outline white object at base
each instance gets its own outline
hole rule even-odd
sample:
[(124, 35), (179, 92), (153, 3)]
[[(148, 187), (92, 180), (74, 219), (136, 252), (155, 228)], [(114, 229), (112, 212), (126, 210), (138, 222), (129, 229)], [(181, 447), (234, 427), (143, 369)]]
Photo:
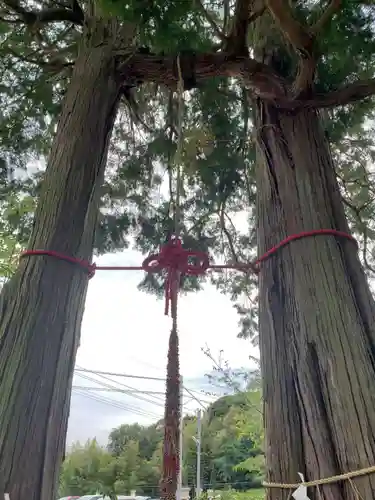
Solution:
[(10, 500), (10, 495), (8, 493), (4, 493), (4, 500)]
[[(292, 497), (296, 500), (310, 500), (307, 494), (307, 488), (305, 485), (301, 484), (294, 492), (292, 495)], [(299, 473), (297, 474), (300, 476), (301, 482), (304, 482), (304, 478), (303, 474)]]

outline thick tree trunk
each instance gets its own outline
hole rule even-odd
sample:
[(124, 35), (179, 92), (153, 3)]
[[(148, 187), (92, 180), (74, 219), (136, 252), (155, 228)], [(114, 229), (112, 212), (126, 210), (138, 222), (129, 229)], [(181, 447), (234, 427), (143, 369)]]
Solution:
[[(291, 242), (263, 265), (260, 274), (260, 342), (265, 404), (267, 480), (271, 482), (293, 483), (299, 480), (297, 472), (302, 472), (308, 481), (375, 465), (375, 372), (374, 365), (375, 331), (375, 305), (353, 242), (339, 241), (334, 236), (320, 236)], [(265, 104), (258, 103), (256, 113), (259, 164), (257, 173), (259, 233), (259, 254), (263, 253), (289, 235), (305, 231), (331, 228), (349, 232), (342, 205), (330, 152), (316, 112), (307, 110), (294, 114), (283, 113)], [(310, 498), (336, 500), (358, 498), (349, 481), (320, 487), (321, 497), (315, 488), (309, 492)], [(375, 474), (353, 480), (364, 499), (375, 499)], [(268, 499), (290, 499), (288, 490), (268, 489)]]
[[(78, 345), (88, 279), (84, 271), (77, 266), (49, 257), (29, 257), (23, 259), (15, 276), (6, 286), (1, 296), (0, 345), (0, 498), (4, 492), (9, 492), (11, 500), (54, 500), (61, 461), (64, 452), (73, 369)], [(89, 260), (91, 259), (98, 211), (98, 203), (105, 167), (109, 141), (119, 101), (119, 90), (111, 44), (107, 41), (90, 48), (87, 41), (79, 55), (60, 119), (58, 129), (51, 152), (30, 243), (30, 249), (46, 249)], [(105, 32), (108, 38), (111, 32), (108, 28)], [(98, 24), (94, 34), (99, 35)]]

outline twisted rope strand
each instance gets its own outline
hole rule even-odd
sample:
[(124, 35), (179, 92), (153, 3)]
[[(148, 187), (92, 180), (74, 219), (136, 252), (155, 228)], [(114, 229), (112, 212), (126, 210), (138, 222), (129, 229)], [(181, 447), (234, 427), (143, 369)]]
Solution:
[(375, 466), (372, 466), (364, 468), (337, 475), (310, 481), (297, 483), (283, 483), (263, 482), (263, 486), (266, 488), (294, 489), (295, 489), (302, 485), (302, 486), (311, 487), (333, 483), (351, 479), (353, 478), (375, 473)]

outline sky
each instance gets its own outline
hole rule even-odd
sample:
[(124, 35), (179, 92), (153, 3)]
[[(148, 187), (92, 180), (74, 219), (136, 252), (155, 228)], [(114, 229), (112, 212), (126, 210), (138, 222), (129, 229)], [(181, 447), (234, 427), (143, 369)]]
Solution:
[[(98, 271), (90, 281), (82, 327), (81, 343), (77, 355), (76, 368), (157, 378), (165, 378), (168, 341), (172, 319), (164, 315), (164, 305), (162, 300), (138, 290), (137, 286), (144, 273), (135, 271)], [(224, 351), (223, 356), (233, 368), (254, 367), (248, 355), (258, 356), (258, 352), (249, 341), (237, 339), (238, 317), (228, 297), (221, 294), (210, 284), (201, 291), (179, 296), (179, 326), (181, 371), (184, 381), (183, 407), (185, 412), (193, 412), (213, 401), (215, 397), (204, 392), (218, 390), (209, 384), (206, 374), (212, 371), (213, 362), (201, 351), (207, 346), (215, 358), (219, 358), (220, 350)], [(73, 382), (73, 389), (67, 439), (67, 447), (77, 441), (84, 442), (88, 439), (96, 437), (100, 443), (106, 444), (109, 432), (120, 424), (137, 422), (148, 426), (163, 416), (165, 380), (149, 380), (125, 377), (102, 376), (76, 370)], [(144, 257), (133, 249), (113, 254), (105, 255), (95, 260), (98, 265), (140, 265)], [(153, 391), (159, 394), (136, 394), (133, 390)], [(128, 393), (114, 392), (115, 387)], [(95, 387), (102, 390), (93, 390), (86, 387)]]
[[(142, 280), (143, 272), (129, 271), (98, 271), (89, 283), (81, 335), (81, 341), (76, 360), (76, 368), (139, 376), (165, 378), (168, 342), (171, 325), (171, 318), (164, 316), (164, 302), (154, 296), (138, 290), (137, 286)], [(206, 374), (212, 371), (213, 362), (202, 352), (202, 348), (208, 347), (215, 359), (219, 359), (221, 349), (231, 368), (254, 368), (254, 362), (249, 359), (250, 355), (259, 357), (258, 349), (253, 347), (249, 341), (238, 339), (238, 316), (229, 298), (218, 292), (214, 286), (207, 284), (202, 291), (179, 296), (180, 371), (184, 379), (183, 409), (185, 413), (191, 413), (215, 400), (220, 395), (218, 389), (209, 384)], [(151, 380), (98, 375), (75, 371), (67, 437), (67, 447), (78, 441), (82, 443), (94, 438), (105, 445), (111, 430), (121, 424), (137, 422), (147, 426), (163, 417), (165, 380)], [(140, 266), (145, 256), (134, 250), (129, 249), (124, 251), (95, 258), (96, 265), (129, 266)], [(237, 227), (246, 233), (248, 226), (248, 213), (244, 211), (233, 215), (232, 219)], [(45, 169), (44, 163), (39, 161), (28, 165), (28, 176)], [(168, 197), (168, 180), (164, 179), (157, 198)], [(129, 393), (134, 390), (153, 391), (160, 394), (141, 394)], [(206, 392), (215, 392), (218, 396), (208, 396)], [(20, 177), (26, 173), (17, 171), (15, 175)], [(126, 392), (114, 392), (114, 387)], [(189, 394), (189, 390), (198, 391)]]

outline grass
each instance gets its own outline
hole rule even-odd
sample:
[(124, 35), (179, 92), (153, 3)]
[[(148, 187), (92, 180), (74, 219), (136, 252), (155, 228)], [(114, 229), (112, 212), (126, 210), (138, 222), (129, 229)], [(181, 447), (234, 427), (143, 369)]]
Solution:
[(249, 489), (245, 491), (239, 491), (228, 489), (230, 490), (218, 490), (216, 493), (218, 494), (217, 498), (220, 498), (220, 500), (265, 500), (265, 490), (262, 488), (255, 488), (253, 489)]
[(265, 496), (265, 492), (263, 488), (258, 488), (260, 489), (251, 489), (247, 491), (246, 490), (246, 495), (249, 500), (264, 500)]

